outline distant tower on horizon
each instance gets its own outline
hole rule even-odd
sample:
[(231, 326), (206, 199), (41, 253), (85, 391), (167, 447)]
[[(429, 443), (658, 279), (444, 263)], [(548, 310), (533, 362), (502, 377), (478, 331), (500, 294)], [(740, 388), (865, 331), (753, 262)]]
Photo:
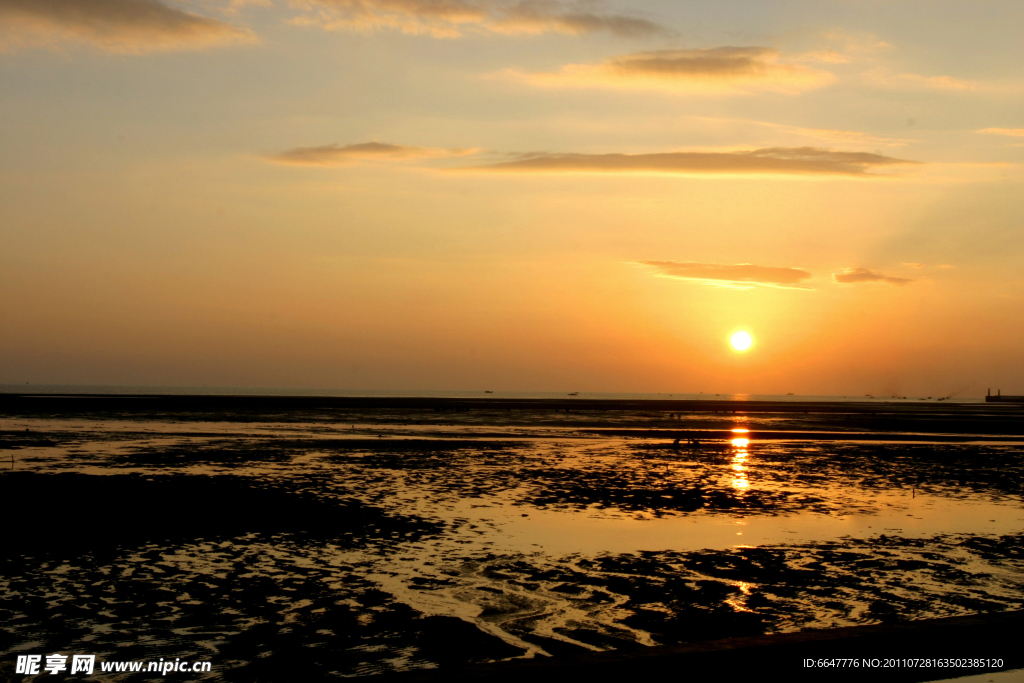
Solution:
[(1020, 403), (1024, 403), (1024, 396), (1001, 396), (1001, 389), (997, 389), (997, 394), (993, 396), (990, 389), (988, 389), (985, 399), (986, 402), (1001, 402)]

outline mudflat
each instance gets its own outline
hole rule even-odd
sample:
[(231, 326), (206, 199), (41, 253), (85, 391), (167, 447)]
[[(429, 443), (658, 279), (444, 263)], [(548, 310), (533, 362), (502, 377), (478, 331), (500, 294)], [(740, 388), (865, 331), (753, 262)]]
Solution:
[(0, 481), (8, 539), (0, 553), (0, 666), (6, 675), (18, 653), (96, 654), (98, 660), (206, 660), (213, 669), (194, 678), (225, 681), (302, 680), (456, 671), (489, 662), (512, 671), (525, 660), (571, 662), (604, 656), (634, 656), (682, 644), (1020, 610), (1024, 607), (1024, 406), (972, 403), (640, 401), (214, 396), (2, 396), (0, 400)]

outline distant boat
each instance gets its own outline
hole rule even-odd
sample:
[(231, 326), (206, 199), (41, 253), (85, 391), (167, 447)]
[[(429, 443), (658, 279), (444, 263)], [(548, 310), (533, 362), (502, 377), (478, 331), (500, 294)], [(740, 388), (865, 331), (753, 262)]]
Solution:
[(567, 395), (571, 396), (578, 396), (579, 392), (572, 392)]
[(794, 394), (795, 393), (789, 392), (785, 395), (790, 396), (796, 395)]
[(484, 393), (491, 394), (495, 392), (489, 390), (485, 390)]

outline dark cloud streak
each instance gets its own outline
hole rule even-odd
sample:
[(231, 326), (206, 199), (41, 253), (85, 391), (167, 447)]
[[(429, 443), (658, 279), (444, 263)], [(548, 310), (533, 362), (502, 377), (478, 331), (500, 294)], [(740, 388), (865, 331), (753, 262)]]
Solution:
[(740, 75), (760, 75), (769, 70), (769, 62), (778, 57), (778, 51), (770, 48), (754, 47), (721, 47), (708, 49), (685, 49), (642, 52), (615, 58), (607, 62), (608, 66), (626, 73), (653, 74), (675, 76), (701, 76), (724, 77)]
[(641, 52), (617, 56), (597, 63), (583, 64), (568, 64), (553, 72), (523, 73), (512, 69), (508, 73), (529, 83), (544, 87), (595, 87), (625, 89), (656, 89), (669, 92), (715, 94), (742, 94), (766, 90), (793, 94), (827, 85), (835, 81), (835, 74), (800, 63), (781, 62), (779, 50), (763, 47), (725, 47), (705, 49), (675, 49)]
[(870, 168), (916, 163), (873, 153), (836, 151), (807, 147), (796, 148), (769, 148), (739, 152), (673, 152), (642, 154), (590, 154), (541, 152), (523, 155), (518, 159), (469, 168), (487, 171), (550, 173), (595, 172), (613, 173), (634, 172), (740, 174), (795, 174), (860, 176), (877, 177)]
[(833, 274), (833, 278), (837, 283), (844, 284), (854, 284), (875, 282), (879, 282), (902, 286), (915, 280), (908, 278), (886, 276), (880, 273), (863, 268), (847, 268)]
[(320, 11), (300, 18), (301, 23), (318, 24), (330, 29), (345, 29), (359, 31), (376, 30), (389, 28), (412, 34), (428, 34), (437, 37), (458, 37), (467, 33), (536, 34), (552, 32), (578, 34), (605, 32), (624, 37), (640, 37), (666, 33), (664, 28), (648, 20), (622, 15), (574, 11), (573, 5), (555, 0), (522, 0), (518, 2), (502, 2), (498, 0), (305, 0), (304, 5)]
[(335, 166), (370, 160), (409, 160), (444, 157), (463, 156), (475, 153), (476, 149), (451, 149), (431, 148), (376, 142), (352, 144), (343, 146), (335, 144), (313, 147), (300, 147), (264, 157), (270, 161), (283, 164), (309, 166)]
[(112, 52), (133, 53), (200, 48), (229, 43), (250, 42), (256, 39), (252, 33), (213, 18), (182, 11), (154, 0), (0, 0), (0, 47), (52, 46), (67, 42), (85, 43)]

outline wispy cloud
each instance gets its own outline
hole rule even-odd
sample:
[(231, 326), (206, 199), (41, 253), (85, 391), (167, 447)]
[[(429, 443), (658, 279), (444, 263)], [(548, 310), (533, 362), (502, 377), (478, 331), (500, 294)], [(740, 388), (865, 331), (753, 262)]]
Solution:
[(841, 55), (846, 62), (851, 61), (855, 58), (862, 58), (893, 50), (893, 46), (889, 43), (870, 33), (849, 32), (841, 29), (834, 29), (821, 32), (820, 37), (827, 45), (833, 46), (831, 49), (823, 49), (826, 53), (834, 51), (837, 46), (839, 50), (837, 54)]
[(120, 53), (141, 53), (159, 51), (197, 49), (235, 43), (253, 42), (256, 38), (251, 32), (213, 18), (179, 10), (154, 0), (0, 0), (0, 51), (26, 47), (58, 47), (70, 43), (86, 44), (106, 51)]
[(955, 92), (968, 92), (988, 89), (979, 83), (944, 75), (936, 76), (928, 76), (910, 73), (894, 73), (885, 69), (880, 68), (866, 72), (863, 76), (866, 82), (877, 87), (902, 90), (925, 90)]
[(470, 33), (527, 34), (560, 33), (575, 35), (602, 32), (628, 37), (647, 36), (666, 32), (664, 28), (648, 20), (623, 15), (582, 10), (577, 6), (555, 0), (521, 0), (514, 2), (495, 0), (296, 0), (293, 4), (305, 8), (307, 13), (295, 19), (294, 23), (318, 25), (330, 30), (346, 30), (364, 32), (392, 28), (408, 34), (425, 34), (441, 38), (457, 37)]
[(682, 49), (642, 52), (620, 56), (595, 64), (569, 64), (554, 72), (527, 73), (508, 69), (503, 74), (542, 87), (594, 87), (624, 89), (651, 89), (684, 93), (739, 94), (768, 90), (793, 94), (827, 85), (836, 79), (830, 72), (800, 64), (781, 62), (778, 50), (762, 47), (721, 47), (708, 49)]
[(692, 117), (696, 120), (733, 128), (738, 125), (742, 126), (766, 128), (785, 134), (820, 140), (853, 144), (858, 144), (876, 146), (905, 146), (914, 140), (904, 138), (897, 138), (875, 135), (861, 131), (856, 131), (837, 129), (830, 129), (808, 128), (799, 126), (747, 119), (712, 117)]
[[(914, 281), (913, 279), (900, 277), (886, 276), (880, 273), (864, 268), (846, 268), (832, 275), (835, 282), (843, 284), (853, 284), (879, 282), (902, 286)], [(909, 264), (907, 265), (919, 266), (919, 264)]]
[(837, 151), (807, 147), (794, 148), (771, 148), (734, 152), (672, 152), (641, 154), (590, 154), (541, 152), (521, 155), (513, 160), (465, 168), (460, 170), (529, 173), (622, 173), (753, 174), (840, 175), (866, 177), (882, 177), (869, 171), (874, 168), (917, 163), (873, 153)]
[(975, 131), (975, 132), (983, 134), (990, 134), (1017, 137), (1024, 137), (1024, 128), (986, 128)]
[(873, 135), (865, 132), (836, 129), (819, 129), (764, 123), (763, 125), (782, 131), (790, 132), (808, 137), (817, 139), (869, 145), (898, 146), (906, 146), (911, 140), (903, 138), (896, 138)]
[(793, 58), (794, 61), (798, 61), (817, 62), (835, 64), (842, 64), (849, 63), (852, 59), (848, 56), (835, 50), (823, 49), (819, 49), (806, 52)]
[(927, 268), (944, 269), (950, 269), (955, 267), (949, 264), (938, 264), (932, 265), (915, 262), (904, 262), (900, 265), (918, 270)]
[(729, 264), (665, 261), (640, 261), (639, 264), (653, 268), (659, 276), (693, 281), (709, 285), (740, 289), (751, 289), (757, 286), (809, 290), (814, 289), (800, 283), (812, 277), (811, 273), (797, 268), (761, 266), (747, 263), (739, 264)]
[(273, 6), (273, 0), (230, 0), (229, 4), (223, 11), (229, 14), (237, 14), (239, 10), (247, 6), (269, 7)]
[(478, 152), (478, 149), (448, 149), (398, 145), (373, 141), (365, 143), (352, 144), (344, 146), (335, 144), (313, 147), (300, 147), (276, 154), (264, 156), (267, 160), (283, 164), (307, 166), (331, 166), (346, 165), (363, 161), (384, 160), (418, 160), (432, 158), (467, 156)]

